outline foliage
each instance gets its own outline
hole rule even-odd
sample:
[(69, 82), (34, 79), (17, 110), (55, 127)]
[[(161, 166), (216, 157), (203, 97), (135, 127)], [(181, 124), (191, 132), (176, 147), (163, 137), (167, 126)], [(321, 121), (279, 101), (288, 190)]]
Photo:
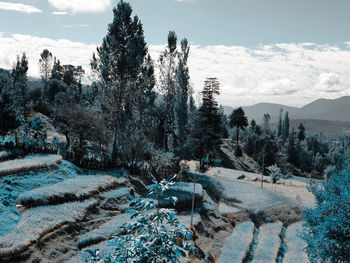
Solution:
[[(181, 257), (186, 257), (185, 251), (192, 251), (194, 249), (190, 242), (192, 235), (191, 231), (183, 225), (180, 226), (179, 222), (175, 217), (175, 212), (170, 209), (163, 209), (156, 206), (164, 199), (163, 192), (167, 190), (173, 183), (171, 182), (174, 177), (171, 177), (167, 180), (163, 179), (160, 183), (153, 176), (153, 184), (148, 187), (151, 195), (158, 201), (129, 197), (131, 199), (129, 212), (133, 221), (124, 225), (126, 231), (125, 235), (115, 237), (111, 244), (115, 249), (114, 254), (101, 257), (98, 250), (93, 251), (91, 250), (86, 251), (83, 261), (86, 262), (146, 262), (178, 262)], [(174, 197), (166, 198), (172, 200), (175, 206), (176, 201)]]
[(202, 93), (202, 104), (199, 108), (195, 127), (191, 135), (194, 154), (202, 160), (209, 153), (217, 151), (220, 145), (220, 136), (222, 128), (221, 118), (219, 113), (218, 104), (214, 96), (219, 94), (219, 90), (220, 84), (216, 78), (209, 78), (204, 82), (204, 87)]
[(229, 117), (229, 122), (230, 128), (236, 127), (236, 137), (237, 143), (238, 145), (239, 137), (239, 131), (241, 130), (245, 130), (245, 126), (246, 128), (248, 125), (248, 120), (242, 108), (240, 107), (234, 110), (233, 111)]
[(242, 157), (243, 155), (243, 153), (241, 148), (238, 144), (234, 152), (234, 155), (237, 157)]
[(312, 262), (348, 262), (350, 255), (350, 182), (350, 170), (347, 166), (342, 172), (332, 174), (329, 180), (321, 183), (321, 187), (316, 187), (310, 188), (316, 199), (316, 208), (312, 209), (306, 210), (304, 215), (305, 219), (305, 230), (302, 236), (308, 245), (307, 249)]
[(282, 176), (281, 169), (276, 165), (272, 165), (268, 167), (267, 168), (268, 172), (269, 170), (269, 175), (272, 182), (273, 183), (275, 183), (280, 180)]

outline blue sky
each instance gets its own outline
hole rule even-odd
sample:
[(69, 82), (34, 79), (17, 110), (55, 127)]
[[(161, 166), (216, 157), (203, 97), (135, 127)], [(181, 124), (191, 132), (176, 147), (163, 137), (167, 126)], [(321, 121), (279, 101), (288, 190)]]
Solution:
[[(334, 98), (350, 94), (350, 14), (350, 1), (345, 0), (177, 0), (130, 0), (132, 7), (143, 23), (146, 39), (150, 47), (152, 57), (156, 63), (160, 53), (164, 48), (168, 31), (175, 30), (180, 38), (187, 37), (192, 45), (189, 62), (192, 85), (196, 93), (200, 91), (206, 77), (218, 77), (221, 83), (220, 103), (231, 106), (248, 105), (263, 101), (299, 106), (321, 97)], [(18, 54), (25, 52), (29, 58), (29, 75), (38, 76), (38, 60), (42, 49), (47, 48), (65, 64), (83, 65), (87, 73), (86, 81), (89, 77), (89, 62), (93, 52), (106, 33), (108, 24), (112, 21), (112, 6), (117, 4), (117, 0), (0, 0), (0, 67), (11, 68)]]
[[(350, 31), (350, 17), (348, 13), (350, 9), (350, 1), (342, 0), (241, 0), (130, 0), (136, 14), (138, 14), (144, 25), (147, 41), (154, 46), (165, 43), (166, 35), (169, 30), (176, 30), (180, 36), (187, 36), (192, 43), (203, 45), (240, 45), (252, 47), (262, 44), (281, 43), (309, 42), (334, 44), (342, 46), (349, 39)], [(68, 7), (63, 3), (75, 1), (61, 0), (8, 0), (8, 3), (19, 3), (34, 6), (43, 12), (29, 14), (5, 10), (0, 10), (0, 31), (10, 33), (21, 33), (53, 38), (62, 38), (89, 43), (99, 43), (106, 31), (107, 25), (112, 19), (112, 5), (116, 4), (117, 0), (109, 0), (101, 1), (103, 7), (97, 12), (88, 11), (86, 7), (99, 0), (85, 0), (79, 11), (79, 6)], [(67, 15), (51, 15), (56, 11), (67, 12)]]

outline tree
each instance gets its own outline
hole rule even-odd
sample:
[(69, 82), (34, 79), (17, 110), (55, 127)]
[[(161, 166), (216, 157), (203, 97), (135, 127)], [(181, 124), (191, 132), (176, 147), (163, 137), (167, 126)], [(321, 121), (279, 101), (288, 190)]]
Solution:
[(256, 123), (255, 119), (252, 119), (250, 123), (251, 130), (254, 132), (255, 131)]
[(243, 155), (243, 153), (241, 148), (237, 143), (236, 150), (235, 148), (234, 154), (236, 157), (236, 158), (244, 156)]
[(279, 112), (279, 116), (278, 129), (278, 133), (277, 131), (278, 137), (280, 137), (282, 136), (283, 127), (282, 126), (282, 117), (283, 109), (281, 108)]
[(23, 115), (26, 108), (27, 86), (27, 81), (28, 61), (26, 56), (24, 52), (22, 56), (22, 57), (17, 56), (17, 60), (16, 64), (13, 69), (11, 74), (13, 79), (13, 89), (10, 96), (12, 101), (12, 106), (15, 113), (16, 111), (17, 116), (21, 114)]
[(179, 61), (176, 74), (178, 83), (176, 91), (175, 114), (176, 127), (175, 131), (178, 145), (183, 149), (186, 139), (186, 128), (188, 121), (188, 102), (190, 89), (190, 85), (189, 80), (190, 80), (189, 71), (187, 64), (189, 53), (190, 48), (188, 44), (188, 40), (185, 38), (181, 42), (181, 52), (178, 53), (178, 59)]
[(283, 126), (282, 132), (284, 142), (289, 136), (289, 125), (290, 127), (289, 120), (289, 113), (287, 112), (286, 111), (285, 116), (283, 121), (283, 125), (282, 128)]
[(270, 131), (270, 122), (271, 118), (269, 114), (270, 113), (266, 113), (265, 115), (264, 113), (263, 124), (263, 128), (265, 133), (269, 133)]
[(298, 137), (299, 141), (303, 141), (305, 138), (305, 128), (302, 124), (301, 122), (298, 128), (299, 132), (298, 130)]
[(60, 62), (61, 61), (55, 58), (57, 57), (54, 57), (53, 64), (51, 72), (51, 76), (50, 79), (54, 79), (62, 81), (63, 79), (63, 67)]
[(224, 111), (224, 108), (221, 104), (219, 107), (219, 113), (221, 117), (222, 129), (222, 138), (227, 138), (229, 137), (229, 133), (228, 129), (229, 127), (229, 123), (226, 115)]
[(308, 209), (304, 212), (305, 226), (303, 237), (307, 244), (307, 249), (311, 262), (319, 262), (323, 263), (334, 262), (348, 262), (350, 257), (350, 223), (349, 219), (350, 211), (350, 171), (349, 167), (345, 167), (341, 172), (332, 174), (329, 180), (321, 182), (321, 187), (313, 187), (309, 190), (314, 194), (316, 201), (316, 207), (313, 209)]
[[(180, 132), (181, 127), (179, 131), (176, 126), (175, 113), (176, 100), (177, 90), (179, 93), (178, 82), (178, 74), (177, 76), (178, 68), (177, 61), (176, 59), (178, 55), (177, 46), (177, 34), (173, 31), (168, 32), (168, 44), (166, 48), (162, 53), (159, 58), (159, 80), (161, 89), (164, 95), (165, 101), (165, 113), (166, 119), (164, 123), (164, 150), (173, 151), (177, 143), (177, 137), (175, 131)], [(181, 96), (178, 100), (181, 105)], [(183, 57), (186, 61), (187, 63), (187, 58)], [(183, 47), (187, 49), (187, 45)], [(185, 61), (183, 59), (183, 64)], [(183, 51), (188, 52), (187, 50)], [(180, 109), (180, 106), (177, 108)], [(186, 84), (185, 82), (182, 84)]]
[(145, 84), (144, 73), (149, 62), (148, 55), (148, 49), (144, 38), (143, 27), (137, 16), (132, 17), (132, 9), (129, 3), (119, 1), (117, 7), (113, 9), (114, 16), (113, 21), (108, 27), (108, 31), (103, 40), (102, 45), (97, 48), (97, 54), (94, 53), (91, 64), (92, 69), (98, 79), (102, 92), (100, 100), (109, 123), (108, 127), (113, 134), (112, 153), (112, 162), (116, 163), (118, 152), (118, 145), (125, 142), (121, 139), (131, 132), (128, 128), (133, 127), (133, 132), (142, 132), (140, 115), (138, 102), (143, 101), (138, 97), (147, 95), (148, 88)]
[(215, 99), (215, 95), (219, 95), (220, 82), (216, 78), (207, 78), (204, 84), (204, 87), (202, 93), (202, 104), (199, 108), (195, 127), (191, 135), (192, 139), (192, 143), (195, 155), (200, 158), (201, 162), (201, 168), (203, 168), (203, 161), (205, 157), (208, 153), (218, 151), (220, 144), (220, 137), (222, 124), (221, 123), (221, 118), (219, 113), (218, 104)]
[(229, 122), (230, 128), (236, 127), (236, 136), (237, 144), (238, 146), (239, 138), (239, 131), (241, 130), (245, 130), (245, 126), (246, 128), (248, 125), (248, 120), (242, 108), (240, 107), (232, 111), (232, 113), (229, 118)]
[(287, 150), (288, 152), (288, 162), (289, 162), (295, 166), (299, 165), (298, 164), (298, 154), (295, 142), (294, 135), (295, 137), (294, 130), (289, 137), (289, 141)]
[(53, 62), (53, 58), (52, 54), (49, 50), (45, 49), (44, 49), (42, 53), (40, 54), (39, 65), (39, 72), (40, 70), (42, 80), (44, 84), (44, 87), (46, 87), (47, 81), (50, 79), (52, 71)]

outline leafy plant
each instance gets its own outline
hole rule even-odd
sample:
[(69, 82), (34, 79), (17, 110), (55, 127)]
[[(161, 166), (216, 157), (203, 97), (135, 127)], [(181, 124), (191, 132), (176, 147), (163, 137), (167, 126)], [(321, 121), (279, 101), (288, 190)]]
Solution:
[(186, 251), (194, 251), (194, 246), (189, 242), (192, 238), (192, 232), (183, 225), (180, 225), (179, 221), (175, 216), (175, 210), (160, 208), (159, 205), (163, 200), (171, 200), (175, 206), (176, 201), (176, 197), (164, 197), (163, 192), (171, 187), (174, 176), (166, 180), (164, 179), (159, 182), (152, 176), (153, 184), (148, 187), (151, 195), (154, 199), (149, 200), (145, 199), (135, 198), (129, 195), (130, 203), (130, 208), (128, 211), (131, 216), (132, 222), (124, 224), (123, 227), (126, 233), (125, 235), (115, 237), (110, 243), (115, 249), (113, 254), (101, 256), (98, 250), (89, 250), (85, 251), (85, 256), (82, 260), (85, 262), (91, 262), (95, 263), (108, 262), (112, 263), (121, 262), (178, 262), (180, 258), (186, 256)]

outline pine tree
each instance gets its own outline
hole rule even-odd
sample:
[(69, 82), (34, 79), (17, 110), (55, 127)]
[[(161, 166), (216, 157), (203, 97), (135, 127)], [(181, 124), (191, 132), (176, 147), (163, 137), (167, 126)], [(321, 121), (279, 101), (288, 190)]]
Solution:
[(229, 118), (230, 120), (229, 122), (230, 128), (236, 127), (236, 138), (237, 144), (238, 146), (239, 138), (239, 134), (240, 130), (245, 130), (245, 126), (246, 128), (248, 125), (248, 120), (242, 108), (240, 107), (232, 111), (232, 113)]
[(201, 162), (201, 168), (203, 168), (203, 160), (208, 153), (218, 151), (220, 144), (220, 136), (222, 124), (221, 122), (221, 118), (219, 113), (218, 104), (215, 99), (215, 95), (219, 95), (219, 89), (220, 85), (218, 80), (215, 78), (207, 78), (204, 84), (204, 87), (202, 93), (202, 104), (198, 111), (198, 115), (196, 121), (196, 126), (191, 136), (192, 140), (193, 148), (196, 156), (200, 158)]
[(144, 96), (147, 92), (147, 85), (144, 85), (146, 81), (141, 73), (146, 71), (144, 67), (149, 64), (148, 57), (148, 49), (144, 38), (143, 27), (137, 16), (132, 17), (132, 9), (129, 3), (120, 1), (117, 6), (113, 11), (114, 16), (113, 21), (108, 27), (107, 35), (104, 38), (101, 46), (97, 48), (97, 53), (93, 54), (93, 58), (91, 64), (92, 70), (96, 73), (103, 91), (103, 95), (101, 99), (106, 114), (109, 120), (109, 127), (113, 134), (112, 162), (115, 163), (117, 159), (117, 146), (126, 143), (135, 143), (129, 141), (125, 142), (123, 138), (128, 138), (127, 134), (131, 132), (138, 132), (142, 133), (138, 108), (139, 105), (135, 104), (136, 96)]
[(301, 122), (298, 128), (299, 132), (298, 130), (298, 137), (299, 141), (303, 141), (305, 138), (305, 128), (302, 124)]

